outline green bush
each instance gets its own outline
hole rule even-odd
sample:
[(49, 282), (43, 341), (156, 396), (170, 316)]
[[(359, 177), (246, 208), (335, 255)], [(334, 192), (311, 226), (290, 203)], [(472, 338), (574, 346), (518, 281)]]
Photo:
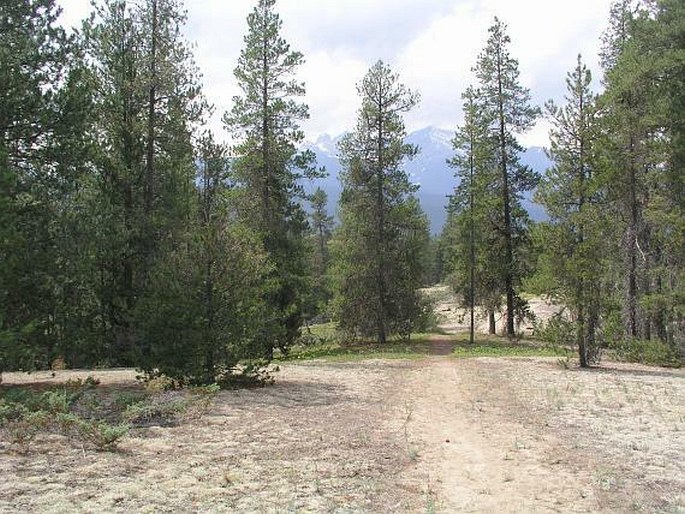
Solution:
[[(566, 318), (563, 312), (553, 315), (545, 324), (534, 323), (534, 337), (555, 347), (564, 348), (574, 348), (574, 352), (578, 352), (578, 327), (576, 323)], [(586, 348), (588, 361), (591, 364), (597, 364), (601, 361), (602, 353), (605, 348), (602, 332), (598, 330), (596, 336), (594, 344)]]
[(557, 313), (545, 323), (534, 322), (534, 337), (542, 341), (556, 345), (574, 345), (576, 337), (574, 324), (561, 315)]
[(113, 404), (119, 409), (123, 411), (124, 410), (131, 405), (138, 403), (146, 399), (148, 395), (145, 393), (139, 392), (135, 392), (123, 391), (125, 392), (118, 393), (114, 399)]
[(124, 411), (121, 418), (126, 422), (131, 424), (142, 425), (160, 424), (164, 425), (176, 423), (189, 406), (188, 400), (177, 395), (159, 394), (145, 400), (129, 405)]
[(113, 425), (103, 421), (78, 419), (75, 425), (77, 431), (82, 440), (93, 445), (100, 451), (113, 451), (117, 449), (120, 439), (127, 435), (130, 426), (123, 424)]
[(627, 362), (668, 367), (682, 367), (682, 360), (676, 348), (666, 343), (656, 340), (625, 339), (621, 339), (610, 344), (610, 348), (615, 351), (616, 357), (620, 360)]
[(91, 389), (95, 389), (100, 384), (100, 380), (92, 376), (88, 376), (85, 380), (79, 378), (73, 379), (69, 379), (64, 385), (67, 390), (74, 391), (78, 391)]
[(40, 400), (40, 405), (41, 409), (53, 414), (69, 412), (71, 406), (75, 400), (74, 395), (68, 394), (66, 390), (56, 391), (48, 391), (43, 394)]
[(25, 453), (30, 449), (30, 444), (40, 432), (44, 431), (49, 419), (48, 414), (42, 411), (34, 412), (22, 411), (21, 408), (15, 412), (13, 416), (5, 419), (2, 424), (2, 430), (5, 434), (9, 442), (17, 448), (19, 452)]
[(21, 403), (14, 402), (4, 399), (0, 399), (0, 427), (4, 426), (5, 423), (21, 418), (30, 411)]

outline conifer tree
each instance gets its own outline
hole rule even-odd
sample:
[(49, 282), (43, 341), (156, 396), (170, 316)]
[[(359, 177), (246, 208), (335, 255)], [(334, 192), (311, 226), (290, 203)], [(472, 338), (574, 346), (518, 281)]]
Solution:
[(491, 120), (490, 131), (496, 144), (496, 164), (499, 174), (495, 187), (500, 196), (499, 219), (496, 224), (503, 243), (503, 272), (502, 279), (506, 296), (507, 312), (506, 330), (508, 337), (515, 337), (515, 316), (520, 316), (524, 303), (516, 292), (524, 271), (521, 251), (526, 240), (528, 217), (520, 202), (523, 193), (531, 190), (536, 184), (539, 177), (529, 168), (520, 164), (519, 154), (523, 150), (516, 137), (531, 128), (540, 113), (538, 108), (531, 106), (530, 91), (519, 84), (518, 61), (509, 54), (510, 39), (506, 32), (506, 24), (495, 18), (485, 47), (479, 56), (474, 70), (479, 82), (479, 88), (487, 118)]
[(548, 284), (548, 293), (561, 299), (564, 305), (571, 309), (581, 367), (586, 367), (596, 360), (599, 348), (596, 339), (600, 319), (602, 274), (606, 251), (605, 241), (607, 233), (603, 212), (605, 206), (600, 203), (602, 192), (598, 180), (598, 159), (597, 154), (598, 124), (596, 98), (591, 89), (591, 74), (579, 56), (576, 68), (567, 77), (566, 105), (559, 107), (550, 100), (545, 107), (553, 127), (550, 135), (551, 147), (548, 153), (554, 164), (547, 172), (538, 190), (536, 198), (546, 209), (551, 221), (544, 227), (544, 247), (554, 284)]
[(449, 220), (445, 228), (446, 240), (450, 242), (449, 253), (451, 280), (456, 292), (460, 293), (470, 313), (470, 343), (475, 341), (475, 304), (484, 305), (492, 322), (495, 309), (499, 308), (500, 298), (504, 291), (500, 283), (501, 274), (497, 272), (499, 258), (493, 250), (497, 239), (492, 222), (493, 207), (498, 206), (498, 197), (490, 186), (495, 180), (495, 144), (489, 132), (490, 121), (487, 117), (487, 112), (479, 101), (479, 92), (470, 86), (462, 95), (463, 101), (464, 123), (457, 131), (452, 144), (456, 154), (448, 163), (455, 168), (459, 181), (448, 207)]
[(299, 152), (298, 147), (305, 137), (298, 124), (308, 118), (308, 107), (297, 99), (305, 95), (305, 86), (294, 78), (297, 69), (304, 61), (302, 54), (292, 50), (281, 34), (282, 22), (275, 9), (276, 0), (260, 0), (247, 19), (248, 31), (244, 39), (245, 44), (234, 72), (242, 93), (234, 99), (234, 108), (223, 117), (226, 127), (239, 142), (233, 149), (235, 156), (233, 167), (241, 198), (241, 215), (246, 224), (257, 232), (273, 266), (273, 279), (278, 285), (267, 302), (273, 309), (269, 333), (274, 347), (278, 347), (285, 351), (298, 335), (302, 321), (302, 311), (306, 288), (306, 217), (299, 200), (304, 196), (301, 179), (316, 176), (313, 152)]
[(333, 224), (333, 217), (328, 214), (327, 210), (328, 196), (321, 188), (317, 188), (310, 198), (310, 233), (309, 237), (311, 248), (310, 252), (311, 256), (311, 274), (310, 297), (307, 309), (308, 318), (320, 314), (324, 311), (331, 297), (328, 275), (330, 264), (329, 242), (332, 236)]
[(335, 302), (339, 324), (345, 331), (363, 336), (375, 336), (379, 343), (385, 343), (390, 334), (399, 334), (406, 337), (419, 326), (422, 313), (421, 299), (417, 290), (421, 286), (423, 260), (421, 256), (428, 242), (428, 227), (426, 218), (413, 194), (418, 188), (411, 184), (407, 173), (402, 167), (405, 160), (414, 156), (418, 149), (404, 142), (406, 134), (402, 116), (417, 104), (418, 96), (399, 82), (399, 77), (380, 60), (371, 68), (357, 88), (362, 102), (355, 129), (340, 142), (343, 190), (340, 202), (341, 225), (336, 234), (334, 246), (336, 254), (335, 287)]
[(226, 149), (215, 143), (210, 134), (205, 134), (199, 142), (196, 160), (198, 164), (195, 194), (191, 204), (192, 217), (174, 248), (164, 253), (151, 273), (150, 284), (137, 306), (141, 343), (138, 347), (137, 364), (150, 374), (161, 373), (184, 382), (208, 384), (231, 382), (237, 373), (251, 375), (259, 371), (264, 350), (262, 332), (262, 321), (268, 312), (263, 300), (269, 269), (266, 256), (256, 235), (235, 220), (235, 208), (232, 200), (231, 177)]
[[(8, 367), (29, 369), (48, 366), (58, 354), (62, 342), (67, 338), (76, 339), (78, 334), (65, 332), (67, 324), (64, 314), (68, 309), (79, 310), (75, 299), (68, 300), (68, 272), (81, 257), (72, 247), (71, 237), (57, 238), (68, 230), (68, 201), (76, 197), (83, 165), (78, 158), (83, 156), (84, 114), (87, 96), (77, 82), (78, 73), (76, 61), (79, 55), (78, 44), (56, 22), (61, 11), (53, 0), (24, 0), (20, 2), (2, 2), (0, 6), (0, 370)], [(65, 306), (64, 300), (73, 302)]]
[(175, 246), (189, 219), (194, 176), (192, 135), (202, 117), (205, 105), (198, 86), (197, 71), (187, 44), (180, 33), (186, 17), (176, 0), (150, 0), (136, 5), (119, 0), (103, 0), (96, 4), (94, 16), (84, 26), (86, 53), (96, 83), (94, 91), (97, 156), (95, 161), (97, 194), (94, 204), (100, 283), (98, 288), (104, 344), (110, 348), (110, 359), (130, 365), (135, 346), (141, 343), (137, 335), (136, 302), (146, 291), (157, 259)]
[(606, 164), (604, 176), (611, 211), (616, 220), (613, 238), (615, 281), (622, 296), (616, 300), (622, 305), (623, 337), (629, 341), (658, 339), (676, 346), (685, 342), (682, 309), (683, 245), (674, 242), (682, 236), (684, 227), (682, 138), (683, 84), (682, 44), (685, 13), (681, 3), (662, 0), (651, 2), (620, 0), (612, 5), (609, 29), (604, 38), (603, 56), (605, 92), (601, 96), (603, 137), (602, 150)]

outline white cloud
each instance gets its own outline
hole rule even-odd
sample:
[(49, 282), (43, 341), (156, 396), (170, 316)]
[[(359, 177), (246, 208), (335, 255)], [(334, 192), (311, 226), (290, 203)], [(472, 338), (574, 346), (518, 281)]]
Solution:
[[(590, 67), (597, 71), (598, 40), (608, 15), (610, 0), (516, 0), (345, 0), (279, 0), (277, 6), (284, 23), (284, 35), (294, 48), (303, 52), (307, 61), (300, 71), (300, 78), (306, 82), (311, 119), (303, 125), (311, 139), (322, 133), (337, 134), (352, 126), (359, 102), (355, 87), (371, 64), (380, 58), (395, 66), (405, 84), (421, 92), (423, 102), (407, 119), (408, 128), (414, 129), (429, 125), (452, 129), (461, 118), (460, 94), (472, 79), (470, 70), (487, 38), (487, 29), (495, 15), (507, 22), (512, 42), (511, 53), (519, 60), (522, 80), (532, 90), (535, 103), (542, 104), (547, 98), (562, 99), (565, 73), (573, 67), (577, 53), (582, 52)], [(238, 92), (232, 72), (243, 43), (247, 17), (255, 0), (188, 0), (188, 38), (196, 43), (196, 60), (204, 76), (205, 93), (218, 110), (210, 126), (221, 136), (220, 115), (231, 106), (231, 98)], [(75, 25), (90, 11), (89, 0), (63, 0), (65, 25)], [(547, 140), (543, 124), (524, 137), (527, 143), (544, 144)]]

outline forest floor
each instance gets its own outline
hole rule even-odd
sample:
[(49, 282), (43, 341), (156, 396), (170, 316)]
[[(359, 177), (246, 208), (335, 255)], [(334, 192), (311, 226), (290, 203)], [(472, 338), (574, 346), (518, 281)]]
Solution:
[[(259, 389), (220, 392), (203, 418), (175, 425), (134, 429), (115, 452), (94, 452), (57, 436), (39, 436), (25, 455), (15, 453), (0, 439), (0, 512), (579, 512), (684, 512), (685, 500), (685, 372), (613, 363), (588, 371), (560, 366), (557, 358), (456, 358), (451, 355), (432, 355), (417, 359), (374, 359), (340, 362), (320, 360), (283, 364), (273, 386)], [(6, 374), (3, 384), (54, 383), (93, 374), (102, 380), (99, 387), (125, 391), (139, 387), (133, 370), (108, 371)]]

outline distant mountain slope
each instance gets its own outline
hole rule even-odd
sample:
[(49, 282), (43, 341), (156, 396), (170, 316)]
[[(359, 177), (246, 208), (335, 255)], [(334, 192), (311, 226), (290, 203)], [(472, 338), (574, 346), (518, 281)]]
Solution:
[[(451, 143), (453, 132), (432, 127), (427, 128), (408, 134), (407, 142), (417, 145), (420, 149), (419, 155), (405, 166), (413, 182), (421, 186), (417, 195), (430, 220), (432, 233), (436, 234), (440, 232), (446, 220), (446, 208), (449, 196), (458, 182), (454, 176), (454, 170), (448, 166), (447, 161), (453, 154)], [(312, 150), (317, 156), (318, 166), (324, 166), (330, 175), (323, 179), (319, 179), (308, 185), (306, 189), (321, 187), (329, 195), (329, 211), (335, 212), (342, 187), (338, 178), (341, 167), (337, 155), (337, 144), (341, 138), (323, 135), (317, 141), (307, 144), (306, 148)], [(543, 149), (538, 147), (531, 147), (522, 154), (522, 162), (541, 174), (551, 164)], [(536, 222), (546, 218), (543, 208), (532, 201), (532, 194), (528, 194), (523, 204)]]

